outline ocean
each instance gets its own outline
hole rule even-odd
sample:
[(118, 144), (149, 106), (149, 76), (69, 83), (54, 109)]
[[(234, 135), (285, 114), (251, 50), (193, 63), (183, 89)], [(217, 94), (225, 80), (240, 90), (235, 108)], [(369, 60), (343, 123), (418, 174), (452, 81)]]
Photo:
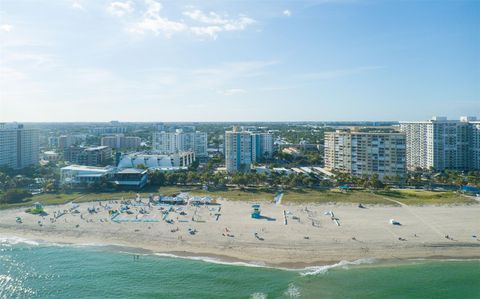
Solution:
[(225, 263), (211, 259), (195, 258), (183, 258), (166, 255), (129, 252), (123, 248), (92, 245), (81, 246), (41, 243), (12, 237), (0, 239), (0, 298), (217, 298), (456, 298), (480, 298), (480, 260), (415, 260), (391, 262), (380, 262), (373, 260), (361, 260), (295, 270), (279, 269), (240, 263)]

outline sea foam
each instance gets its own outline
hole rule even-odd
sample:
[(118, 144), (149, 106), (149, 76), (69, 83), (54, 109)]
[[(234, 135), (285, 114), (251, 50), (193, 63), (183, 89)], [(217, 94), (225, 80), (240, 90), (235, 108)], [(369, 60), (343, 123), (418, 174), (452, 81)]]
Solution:
[(303, 276), (314, 275), (323, 274), (327, 273), (330, 269), (337, 268), (341, 268), (346, 269), (350, 266), (365, 264), (371, 264), (375, 262), (375, 259), (369, 258), (367, 259), (361, 259), (353, 261), (349, 261), (343, 260), (337, 263), (331, 265), (317, 266), (307, 267), (299, 274)]
[(287, 298), (301, 298), (301, 293), (298, 287), (296, 286), (292, 283), (290, 283), (287, 290), (285, 291), (285, 295), (289, 297)]
[(198, 256), (186, 256), (176, 255), (168, 253), (154, 253), (155, 256), (165, 257), (172, 258), (176, 258), (192, 260), (201, 261), (209, 263), (220, 264), (220, 265), (241, 266), (247, 267), (268, 268), (275, 268), (267, 266), (263, 263), (251, 262), (252, 263), (244, 262), (229, 262), (218, 259), (212, 257)]
[(32, 240), (27, 239), (15, 236), (0, 236), (0, 244), (5, 245), (10, 245), (25, 244), (35, 246), (39, 245), (39, 242)]
[(250, 297), (250, 299), (266, 299), (267, 297), (268, 296), (264, 293), (256, 292), (258, 293), (253, 293)]

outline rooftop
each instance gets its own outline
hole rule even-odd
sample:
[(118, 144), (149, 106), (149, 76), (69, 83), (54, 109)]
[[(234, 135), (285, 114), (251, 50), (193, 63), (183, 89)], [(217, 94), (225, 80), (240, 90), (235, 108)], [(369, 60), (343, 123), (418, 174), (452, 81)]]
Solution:
[(61, 168), (61, 170), (70, 170), (85, 171), (89, 171), (108, 172), (110, 171), (114, 168), (110, 167), (99, 167), (80, 165), (71, 165)]
[(119, 170), (115, 173), (120, 174), (143, 174), (147, 172), (147, 170), (134, 168), (124, 168), (126, 169)]
[(95, 147), (91, 147), (84, 149), (87, 151), (93, 151), (100, 150), (108, 148), (108, 146), (99, 146)]

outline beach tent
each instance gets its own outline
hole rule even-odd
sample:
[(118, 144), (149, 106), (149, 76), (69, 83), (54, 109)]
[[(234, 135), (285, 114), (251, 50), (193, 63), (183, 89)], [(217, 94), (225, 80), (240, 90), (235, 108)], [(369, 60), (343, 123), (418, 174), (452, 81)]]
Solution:
[(168, 196), (163, 196), (159, 198), (159, 203), (170, 204), (184, 204), (185, 202), (184, 198), (178, 196), (174, 197)]
[(195, 204), (207, 204), (211, 203), (213, 199), (211, 197), (207, 196), (199, 197), (201, 196), (194, 196), (189, 199), (190, 203)]

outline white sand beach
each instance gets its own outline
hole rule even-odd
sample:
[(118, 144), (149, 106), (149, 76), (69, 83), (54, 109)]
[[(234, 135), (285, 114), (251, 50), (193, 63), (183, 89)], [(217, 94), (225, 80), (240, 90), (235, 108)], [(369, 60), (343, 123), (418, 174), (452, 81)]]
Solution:
[[(46, 216), (33, 215), (26, 213), (24, 208), (0, 211), (0, 236), (14, 236), (60, 243), (117, 245), (144, 249), (160, 253), (172, 253), (180, 255), (213, 256), (228, 260), (238, 260), (275, 266), (294, 267), (332, 263), (344, 260), (354, 260), (366, 258), (384, 259), (433, 258), (480, 258), (480, 205), (436, 206), (367, 206), (363, 208), (349, 204), (307, 204), (297, 205), (261, 203), (261, 214), (275, 219), (251, 219), (252, 203), (236, 201), (220, 200), (217, 205), (195, 206), (191, 205), (175, 206), (165, 219), (163, 212), (167, 207), (140, 205), (130, 207), (130, 214), (122, 213), (115, 220), (132, 220), (118, 223), (111, 220), (108, 209), (120, 209), (120, 201), (80, 203), (74, 210), (72, 204), (45, 206)], [(391, 225), (390, 218), (399, 221), (402, 225)], [(339, 225), (327, 214), (331, 210)], [(17, 223), (16, 217), (21, 217), (21, 223)], [(89, 214), (89, 208), (97, 211)], [(68, 212), (58, 217), (64, 211)], [(150, 220), (157, 222), (144, 222)]]

